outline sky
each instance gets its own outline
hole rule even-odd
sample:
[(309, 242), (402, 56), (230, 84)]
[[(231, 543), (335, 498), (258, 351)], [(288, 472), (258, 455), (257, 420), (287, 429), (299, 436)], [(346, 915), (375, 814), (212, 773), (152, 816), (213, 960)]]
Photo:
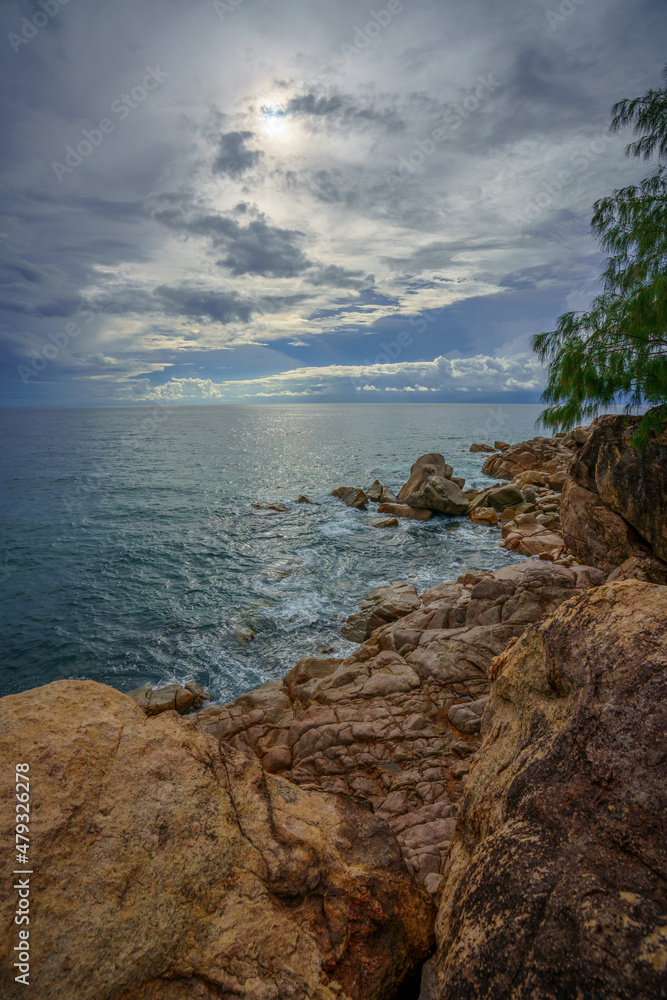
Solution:
[(611, 104), (657, 85), (667, 56), (667, 5), (658, 0), (327, 0), (4, 0), (0, 10), (3, 157), (0, 193), (0, 405), (17, 407), (161, 404), (364, 402), (537, 402), (546, 377), (529, 341), (565, 311), (585, 308), (596, 292), (603, 259), (589, 230), (593, 201), (647, 174), (647, 167), (623, 156), (630, 134), (608, 134)]

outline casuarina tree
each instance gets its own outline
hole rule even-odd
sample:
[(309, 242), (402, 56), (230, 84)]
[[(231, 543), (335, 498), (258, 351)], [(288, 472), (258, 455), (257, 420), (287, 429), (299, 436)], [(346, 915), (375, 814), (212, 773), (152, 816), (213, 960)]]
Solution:
[(537, 334), (531, 343), (541, 360), (548, 362), (548, 383), (542, 398), (548, 405), (540, 417), (546, 427), (567, 431), (611, 404), (624, 402), (629, 412), (650, 405), (640, 424), (633, 443), (641, 449), (651, 433), (667, 420), (667, 66), (662, 77), (664, 87), (650, 90), (636, 99), (619, 101), (612, 109), (611, 132), (631, 124), (637, 139), (626, 147), (627, 155), (655, 162), (654, 171), (640, 183), (614, 191), (612, 195), (595, 203), (592, 227), (602, 249), (609, 254), (602, 277), (602, 292), (585, 312), (567, 312), (558, 319), (555, 331)]

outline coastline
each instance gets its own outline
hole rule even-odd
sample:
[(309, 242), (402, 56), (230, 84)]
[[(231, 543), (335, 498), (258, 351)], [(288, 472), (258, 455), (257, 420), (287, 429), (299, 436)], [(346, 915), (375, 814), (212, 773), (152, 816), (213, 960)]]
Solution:
[[(524, 725), (545, 715), (535, 703), (558, 704), (558, 732), (566, 727), (573, 688), (587, 689), (559, 647), (545, 680), (531, 687), (530, 674), (540, 675), (538, 636), (544, 645), (562, 620), (584, 651), (587, 643), (621, 642), (620, 606), (626, 631), (640, 607), (648, 609), (637, 635), (657, 635), (664, 626), (664, 585), (667, 581), (665, 511), (665, 434), (638, 457), (629, 444), (632, 426), (619, 417), (604, 417), (576, 433), (498, 448), (484, 464), (501, 480), (495, 487), (466, 494), (441, 455), (421, 456), (398, 495), (387, 498), (378, 482), (377, 499), (345, 493), (351, 505), (378, 502), (378, 513), (389, 518), (467, 513), (473, 521), (499, 527), (498, 540), (527, 559), (491, 573), (468, 574), (420, 594), (404, 583), (379, 588), (346, 623), (359, 646), (348, 658), (302, 658), (281, 681), (272, 681), (224, 706), (209, 706), (182, 717), (177, 711), (203, 704), (207, 692), (190, 690), (191, 699), (165, 697), (154, 717), (145, 691), (133, 699), (93, 682), (64, 681), (0, 700), (6, 727), (30, 753), (29, 730), (19, 740), (18, 719), (28, 717), (35, 733), (40, 729), (33, 703), (58, 717), (63, 749), (74, 739), (67, 714), (78, 715), (94, 746), (96, 725), (120, 732), (115, 753), (123, 753), (124, 732), (159, 733), (171, 791), (178, 796), (178, 762), (196, 755), (226, 781), (242, 838), (254, 845), (279, 829), (258, 876), (270, 893), (292, 898), (292, 918), (323, 959), (320, 984), (299, 945), (285, 964), (285, 938), (268, 935), (270, 976), (261, 962), (248, 975), (227, 963), (225, 984), (210, 973), (221, 956), (220, 942), (187, 962), (167, 944), (167, 927), (161, 925), (162, 972), (148, 962), (123, 980), (111, 976), (113, 996), (157, 998), (155, 981), (179, 983), (168, 997), (191, 997), (195, 980), (210, 984), (201, 996), (225, 996), (224, 989), (244, 988), (246, 996), (266, 996), (282, 961), (291, 971), (275, 996), (389, 998), (408, 977), (413, 984), (432, 945), (437, 908), (439, 997), (478, 980), (483, 961), (472, 940), (480, 925), (493, 927), (494, 899), (474, 899), (475, 875), (495, 820), (482, 816), (477, 783), (486, 780), (488, 802), (508, 796), (483, 775), (498, 772), (499, 742), (515, 773), (523, 748), (550, 762), (548, 724), (529, 725), (513, 744), (493, 723), (503, 705), (513, 705)], [(659, 942), (644, 962), (615, 926), (606, 933), (624, 957), (626, 981), (650, 997), (660, 971)], [(647, 943), (658, 932), (646, 887), (661, 889), (624, 868), (621, 891), (637, 897), (632, 916)], [(361, 881), (374, 879), (376, 910), (366, 900), (360, 926), (349, 915), (363, 895), (352, 873), (359, 850), (369, 867)], [(584, 930), (584, 899), (578, 900), (575, 922), (586, 952), (580, 962), (581, 983), (602, 974)], [(346, 916), (334, 909), (315, 919), (311, 908), (328, 879), (347, 900)], [(156, 814), (147, 819), (151, 850), (177, 846), (177, 808), (162, 834)], [(294, 867), (308, 824), (318, 827), (319, 861), (304, 862), (295, 884)], [(237, 935), (241, 950), (252, 955), (260, 925), (249, 918)], [(341, 797), (349, 811), (320, 822), (321, 803)], [(505, 854), (496, 855), (496, 865), (517, 859), (517, 834), (505, 831)], [(98, 815), (88, 835), (94, 852), (101, 836), (117, 842)], [(555, 947), (532, 966), (538, 977), (553, 974)], [(101, 909), (116, 913), (115, 892), (100, 878)], [(507, 945), (521, 968), (532, 945), (515, 938)], [(362, 985), (352, 970), (374, 958), (372, 984)], [(347, 875), (332, 875), (328, 861), (334, 840)], [(258, 804), (276, 796), (284, 796), (280, 821)], [(67, 842), (56, 837), (49, 848), (56, 870)], [(283, 817), (292, 787), (301, 805), (289, 821)], [(392, 887), (378, 878), (389, 850)], [(399, 921), (408, 948), (391, 951)], [(153, 883), (150, 898), (162, 908), (165, 887)], [(44, 960), (41, 968), (66, 979), (70, 972)], [(340, 833), (357, 823), (366, 833), (358, 839)], [(58, 900), (49, 898), (49, 919), (56, 920)], [(551, 839), (554, 853), (560, 851), (565, 832)], [(478, 838), (480, 854), (472, 862), (471, 838)], [(86, 698), (97, 708), (84, 724)], [(579, 636), (581, 617), (592, 622)], [(539, 787), (538, 773), (523, 780)], [(372, 833), (362, 815), (375, 817)], [(48, 927), (55, 944), (59, 929)], [(148, 793), (139, 782), (134, 794)], [(111, 800), (108, 816), (120, 805)]]

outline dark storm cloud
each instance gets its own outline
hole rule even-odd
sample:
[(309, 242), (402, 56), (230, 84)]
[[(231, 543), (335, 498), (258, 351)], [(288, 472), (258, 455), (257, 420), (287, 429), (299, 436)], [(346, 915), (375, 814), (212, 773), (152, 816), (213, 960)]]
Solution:
[(219, 141), (218, 152), (213, 164), (213, 172), (225, 174), (235, 177), (240, 175), (253, 167), (259, 162), (263, 155), (262, 150), (252, 150), (247, 148), (246, 143), (253, 138), (253, 133), (249, 131), (237, 131), (222, 135)]
[(323, 286), (342, 289), (361, 289), (374, 282), (374, 277), (370, 275), (364, 275), (364, 271), (347, 269), (337, 265), (329, 265), (317, 268), (313, 273), (308, 275), (308, 282), (315, 286)]
[(172, 287), (164, 285), (155, 289), (155, 293), (169, 312), (198, 319), (208, 319), (224, 325), (237, 321), (248, 323), (254, 310), (253, 304), (240, 298), (234, 293), (220, 293), (209, 290), (197, 290), (190, 286)]
[[(307, 269), (311, 264), (299, 245), (303, 240), (303, 232), (273, 226), (262, 213), (255, 213), (256, 217), (245, 226), (230, 213), (197, 212), (189, 203), (184, 207), (170, 193), (163, 203), (161, 194), (154, 199), (153, 217), (159, 222), (178, 233), (208, 238), (215, 251), (223, 251), (224, 255), (216, 262), (222, 267), (228, 268), (234, 276), (253, 275), (268, 277), (292, 277)], [(237, 213), (244, 217), (248, 212), (247, 206), (242, 203), (237, 208)]]

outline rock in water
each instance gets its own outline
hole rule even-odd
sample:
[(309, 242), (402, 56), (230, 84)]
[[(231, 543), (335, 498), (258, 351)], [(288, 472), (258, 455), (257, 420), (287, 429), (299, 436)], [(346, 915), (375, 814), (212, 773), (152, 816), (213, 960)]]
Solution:
[(422, 482), (418, 489), (408, 495), (406, 501), (408, 505), (416, 509), (425, 509), (445, 514), (458, 515), (466, 512), (469, 507), (469, 500), (457, 485), (449, 479), (437, 476), (432, 476)]
[(433, 476), (450, 479), (453, 474), (453, 469), (446, 462), (443, 456), (438, 453), (430, 453), (419, 457), (410, 470), (410, 477), (398, 493), (398, 502), (403, 503), (409, 503), (408, 497), (417, 492), (426, 481)]
[(394, 517), (386, 517), (371, 522), (371, 526), (378, 528), (397, 527), (399, 523), (398, 518)]
[(378, 508), (378, 513), (385, 513), (395, 517), (412, 519), (417, 520), (428, 520), (433, 516), (433, 512), (426, 509), (418, 510), (405, 504), (383, 503)]
[(492, 447), (483, 443), (474, 443), (470, 446), (469, 451), (471, 453), (481, 452), (486, 453), (491, 453), (496, 450)]
[(370, 488), (365, 492), (368, 499), (375, 502), (398, 502), (396, 495), (388, 488), (377, 480), (375, 480)]
[(631, 581), (608, 585), (564, 603), (552, 617), (532, 628), (491, 667), (497, 676), (482, 722), (483, 742), (467, 784), (442, 892), (437, 926), (439, 997), (443, 1000), (544, 1000), (664, 998), (667, 968), (667, 932), (665, 928), (667, 849), (664, 833), (667, 820), (667, 759), (663, 745), (667, 724), (667, 588)]
[[(254, 758), (240, 754), (169, 713), (150, 720), (129, 697), (96, 682), (61, 681), (0, 700), (0, 759), (5, 777), (1, 793), (0, 834), (5, 859), (13, 858), (16, 820), (13, 774), (17, 762), (28, 762), (35, 821), (31, 826), (32, 897), (30, 994), (39, 1000), (218, 1000), (229, 996), (260, 1000), (379, 1000), (395, 994), (407, 972), (425, 958), (431, 945), (432, 904), (427, 894), (410, 879), (391, 830), (357, 799), (304, 789), (264, 772)], [(0, 957), (0, 981), (3, 1000), (22, 1000), (27, 991), (14, 980), (17, 892), (7, 890), (0, 899), (3, 947)]]
[(363, 490), (358, 488), (346, 487), (339, 487), (330, 494), (344, 502), (348, 507), (367, 510), (367, 497)]

